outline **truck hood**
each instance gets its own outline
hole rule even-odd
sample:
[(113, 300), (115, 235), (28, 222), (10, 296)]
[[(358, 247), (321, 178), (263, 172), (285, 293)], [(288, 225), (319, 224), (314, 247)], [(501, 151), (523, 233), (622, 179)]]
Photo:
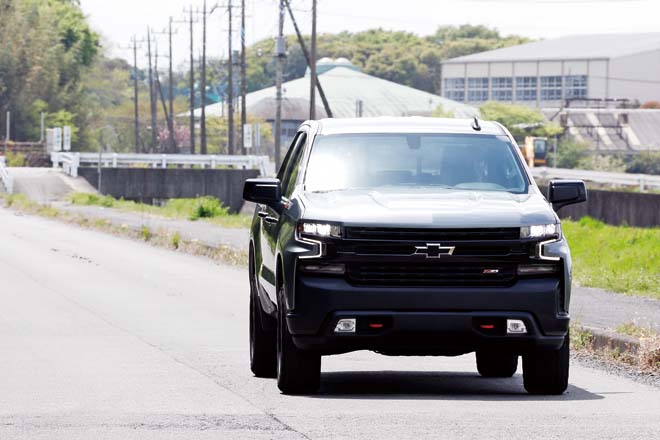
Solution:
[(479, 227), (517, 227), (538, 224), (557, 223), (557, 217), (536, 186), (529, 186), (529, 194), (516, 194), (500, 191), (484, 191), (426, 188), (392, 188), (373, 190), (350, 190), (321, 193), (304, 193), (301, 198), (305, 208), (304, 219), (338, 222), (348, 225), (360, 225), (402, 227), (474, 228)]

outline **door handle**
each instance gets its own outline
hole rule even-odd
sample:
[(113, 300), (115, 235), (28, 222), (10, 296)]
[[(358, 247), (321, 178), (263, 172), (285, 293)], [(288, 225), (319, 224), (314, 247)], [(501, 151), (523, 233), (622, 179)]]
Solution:
[(268, 213), (265, 211), (261, 211), (257, 212), (257, 214), (260, 218), (264, 218), (268, 217)]
[(268, 216), (264, 218), (264, 221), (267, 223), (274, 224), (278, 223), (278, 219), (274, 217)]

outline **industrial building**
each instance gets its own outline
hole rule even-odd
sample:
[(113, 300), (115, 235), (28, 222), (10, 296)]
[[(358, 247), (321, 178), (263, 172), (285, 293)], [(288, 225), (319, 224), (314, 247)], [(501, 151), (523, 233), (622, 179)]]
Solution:
[(445, 98), (477, 106), (489, 100), (530, 105), (542, 108), (559, 107), (569, 99), (625, 99), (642, 103), (653, 100), (660, 100), (660, 33), (632, 34), (577, 35), (548, 40), (544, 40), (450, 59), (442, 63), (441, 95)]
[[(317, 62), (318, 76), (334, 117), (414, 116), (430, 116), (439, 107), (457, 117), (465, 118), (476, 116), (480, 113), (477, 108), (447, 99), (427, 92), (372, 76), (362, 72), (346, 58), (331, 59), (323, 58)], [(310, 77), (306, 76), (283, 83), (282, 145), (287, 145), (294, 135), (300, 123), (309, 118)], [(270, 87), (247, 94), (246, 103), (248, 113), (258, 116), (269, 122), (273, 122), (276, 103), (275, 99), (276, 93), (275, 87)], [(206, 111), (207, 116), (224, 116), (223, 102), (207, 106)], [(317, 92), (317, 118), (327, 117)], [(199, 116), (200, 110), (196, 109), (196, 115)]]

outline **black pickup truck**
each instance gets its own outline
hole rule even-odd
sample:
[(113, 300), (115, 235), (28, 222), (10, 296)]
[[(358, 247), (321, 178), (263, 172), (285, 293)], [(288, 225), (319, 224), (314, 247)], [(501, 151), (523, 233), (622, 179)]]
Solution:
[(277, 377), (280, 390), (286, 394), (311, 393), (318, 391), (322, 356), (367, 349), (387, 355), (429, 355), (454, 356), (475, 352), (478, 372), (485, 377), (512, 377), (522, 355), (524, 387), (533, 394), (561, 394), (567, 389), (569, 370), (569, 310), (571, 287), (571, 257), (556, 211), (562, 206), (587, 200), (583, 181), (551, 181), (547, 198), (539, 191), (509, 131), (498, 123), (475, 120), (424, 118), (392, 118), (332, 119), (302, 123), (275, 178), (250, 179), (244, 186), (244, 199), (257, 203), (249, 244), (251, 370), (258, 377)]

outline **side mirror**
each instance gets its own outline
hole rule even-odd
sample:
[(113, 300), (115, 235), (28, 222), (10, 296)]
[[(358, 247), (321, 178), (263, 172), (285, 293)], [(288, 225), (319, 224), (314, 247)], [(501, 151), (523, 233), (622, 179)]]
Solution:
[(243, 193), (243, 199), (249, 201), (260, 204), (264, 204), (270, 206), (274, 206), (280, 203), (281, 199), (281, 185), (279, 179), (271, 178), (257, 178), (255, 179), (249, 179), (245, 181)]
[(555, 211), (557, 211), (563, 207), (568, 205), (580, 203), (587, 201), (587, 194), (586, 187), (583, 181), (573, 180), (554, 180), (550, 182), (548, 189), (548, 201), (552, 204)]

